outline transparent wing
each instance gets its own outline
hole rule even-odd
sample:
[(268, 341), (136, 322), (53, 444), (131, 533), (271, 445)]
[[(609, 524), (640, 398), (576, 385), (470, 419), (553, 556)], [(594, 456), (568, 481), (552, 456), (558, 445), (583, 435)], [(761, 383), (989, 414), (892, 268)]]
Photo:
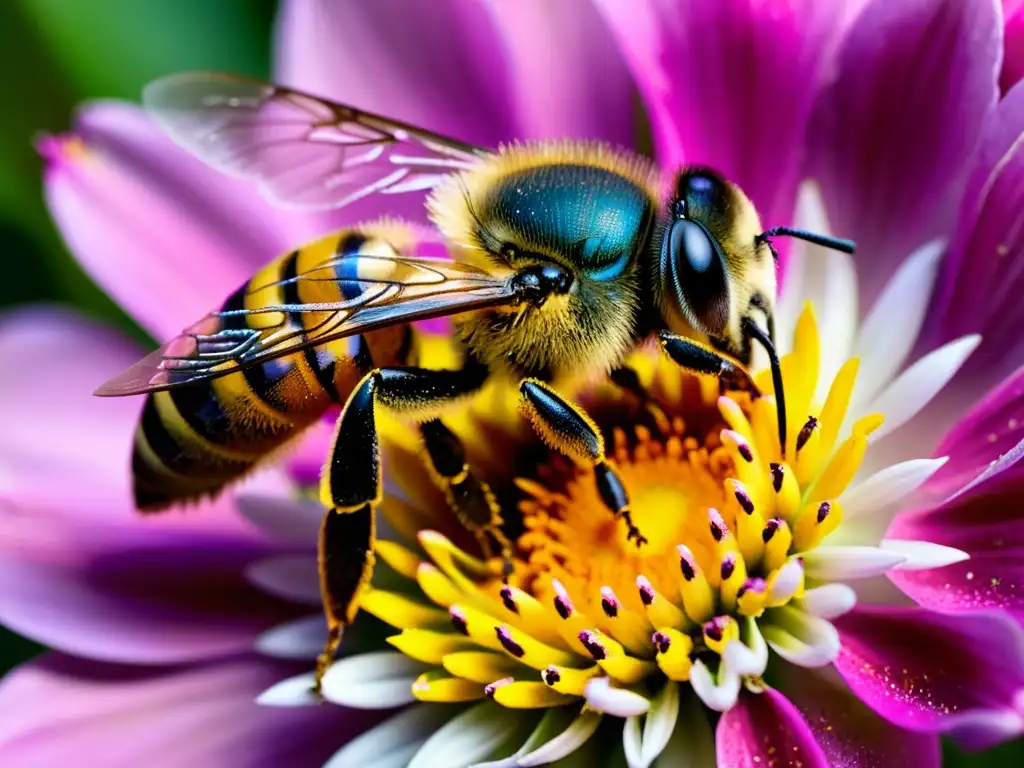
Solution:
[[(290, 279), (272, 284), (248, 287), (252, 305), (261, 308), (214, 311), (95, 392), (101, 396), (126, 396), (161, 390), (222, 376), (321, 344), (381, 327), (512, 303), (517, 300), (509, 282), (467, 265), (436, 259), (358, 254), (336, 257)], [(342, 301), (262, 305), (260, 292), (271, 291), (273, 296), (317, 293), (329, 284), (336, 286)], [(296, 290), (281, 291), (281, 287), (294, 281)]]
[(489, 151), (408, 125), (286, 88), (240, 77), (216, 73), (198, 72), (172, 75), (153, 82), (143, 92), (143, 104), (174, 141), (205, 162), (226, 174), (255, 182), (267, 198), (280, 207), (316, 210), (340, 207), (373, 193), (391, 194), (432, 188), (449, 173), (467, 168)]

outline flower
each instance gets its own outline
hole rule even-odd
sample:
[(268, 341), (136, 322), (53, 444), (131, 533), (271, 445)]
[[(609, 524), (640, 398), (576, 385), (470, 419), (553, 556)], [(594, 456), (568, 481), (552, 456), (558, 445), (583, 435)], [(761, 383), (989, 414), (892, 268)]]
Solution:
[[(331, 765), (534, 765), (559, 759), (631, 764), (744, 766), (782, 754), (805, 765), (938, 765), (937, 732), (983, 747), (1024, 731), (1019, 522), (1022, 391), (1017, 326), (1021, 87), (998, 93), (1002, 24), (997, 2), (863, 0), (830, 7), (810, 0), (677, 0), (463, 4), (322, 4), (293, 0), (280, 22), (279, 77), (285, 82), (484, 144), (507, 138), (565, 134), (631, 143), (630, 80), (610, 42), (614, 40), (644, 100), (659, 160), (669, 171), (681, 161), (711, 163), (743, 186), (769, 222), (797, 222), (859, 240), (857, 262), (807, 246), (789, 255), (779, 313), (780, 340), (794, 339), (785, 368), (792, 445), (775, 445), (770, 381), (760, 375), (764, 398), (727, 395), (641, 352), (635, 359), (645, 397), (638, 400), (606, 385), (577, 393), (601, 426), (649, 543), (639, 553), (595, 499), (590, 471), (546, 453), (499, 390), (477, 399), (457, 423), (473, 462), (522, 518), (513, 577), (506, 587), (453, 525), (402, 424), (386, 429), (388, 494), (382, 509), (396, 535), (377, 549), (381, 564), (347, 651), (325, 677), (326, 696), (351, 708), (409, 706), (342, 747), (365, 723), (350, 712), (308, 705), (310, 679), (245, 649), (292, 657), (316, 654), (323, 632), (287, 604), (312, 599), (312, 507), (294, 495), (321, 443), (237, 498), (257, 533), (238, 525), (226, 500), (201, 517), (132, 521), (123, 462), (138, 404), (84, 405), (84, 393), (125, 355), (120, 342), (82, 322), (30, 314), (7, 318), (0, 342), (46, 385), (7, 373), (0, 381), (10, 430), (0, 443), (3, 490), (2, 564), (18, 577), (1, 579), (3, 620), (67, 652), (25, 666), (0, 685), (5, 762), (42, 765), (119, 746), (106, 763), (316, 764), (336, 749)], [(164, 338), (208, 309), (261, 261), (308, 235), (363, 217), (370, 207), (330, 216), (298, 217), (265, 209), (247, 189), (204, 170), (168, 144), (130, 107), (103, 104), (82, 113), (75, 138), (46, 142), (48, 195), (58, 224), (83, 264), (144, 326)], [(216, 565), (227, 575), (226, 603), (191, 621), (202, 586), (176, 579)], [(92, 443), (54, 452), (55, 437), (21, 415), (46, 411)], [(387, 645), (371, 643), (370, 613), (399, 628)], [(260, 595), (236, 578), (243, 572), (282, 601)], [(62, 736), (38, 739), (56, 713)], [(140, 735), (123, 738), (129, 713)], [(229, 605), (247, 618), (223, 621)], [(79, 380), (82, 400), (63, 394)]]

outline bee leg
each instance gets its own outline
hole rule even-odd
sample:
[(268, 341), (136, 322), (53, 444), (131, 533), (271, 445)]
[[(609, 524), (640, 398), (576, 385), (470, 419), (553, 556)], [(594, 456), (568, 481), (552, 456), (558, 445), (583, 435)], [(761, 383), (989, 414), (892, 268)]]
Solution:
[(343, 628), (353, 621), (358, 609), (358, 596), (369, 582), (374, 566), (373, 546), (375, 539), (375, 504), (366, 503), (354, 511), (344, 512), (335, 508), (328, 511), (321, 526), (318, 547), (318, 558), (321, 596), (328, 629), (328, 640), (317, 660), (315, 678), (315, 689), (318, 694), (322, 678), (333, 661), (342, 637)]
[(661, 346), (672, 360), (681, 367), (695, 374), (713, 376), (719, 379), (724, 390), (741, 391), (750, 392), (752, 396), (760, 396), (760, 392), (746, 368), (710, 347), (694, 340), (665, 331), (660, 334)]
[(648, 542), (633, 522), (626, 491), (619, 475), (605, 455), (604, 441), (597, 427), (579, 406), (566, 401), (547, 385), (537, 380), (527, 379), (520, 384), (520, 390), (527, 413), (535, 429), (549, 446), (574, 460), (590, 464), (593, 468), (600, 498), (613, 515), (622, 518), (628, 528), (627, 539), (635, 540), (638, 547)]
[(418, 368), (383, 368), (373, 370), (364, 377), (349, 397), (337, 425), (329, 460), (321, 476), (320, 500), (329, 511), (321, 529), (319, 555), (321, 596), (328, 627), (328, 641), (317, 663), (315, 687), (318, 692), (324, 674), (334, 658), (343, 628), (353, 620), (358, 611), (359, 599), (373, 573), (374, 514), (383, 494), (375, 409), (377, 403), (399, 413), (430, 411), (479, 388), (486, 379), (487, 371), (480, 365), (459, 370), (430, 370)]
[(467, 463), (464, 449), (459, 438), (438, 419), (432, 419), (421, 424), (420, 428), (431, 465), (443, 484), (448, 504), (460, 521), (479, 541), (485, 557), (489, 558), (492, 552), (491, 539), (497, 546), (503, 560), (503, 574), (506, 581), (512, 573), (511, 544), (501, 529), (503, 522), (497, 501), (488, 484), (476, 477)]

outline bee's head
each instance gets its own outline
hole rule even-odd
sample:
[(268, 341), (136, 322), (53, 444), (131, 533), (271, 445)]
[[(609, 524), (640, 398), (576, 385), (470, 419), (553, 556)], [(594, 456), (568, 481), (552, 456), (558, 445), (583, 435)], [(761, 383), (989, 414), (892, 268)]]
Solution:
[(776, 291), (776, 275), (772, 249), (760, 236), (762, 232), (760, 221), (752, 204), (738, 188), (706, 168), (686, 168), (679, 174), (668, 208), (668, 216), (658, 248), (656, 290), (663, 319), (677, 333), (692, 329), (706, 336), (716, 346), (745, 361), (749, 358), (750, 341), (745, 339), (744, 324), (749, 320), (763, 327), (771, 323)]

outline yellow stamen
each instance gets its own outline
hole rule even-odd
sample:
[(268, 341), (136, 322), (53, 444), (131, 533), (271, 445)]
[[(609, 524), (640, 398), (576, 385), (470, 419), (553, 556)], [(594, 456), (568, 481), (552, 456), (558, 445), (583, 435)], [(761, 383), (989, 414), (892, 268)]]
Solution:
[(729, 642), (740, 639), (739, 624), (732, 616), (720, 615), (705, 623), (703, 630), (704, 641), (708, 648), (716, 653), (721, 653)]
[(506, 707), (516, 709), (534, 709), (556, 707), (570, 703), (576, 699), (574, 695), (560, 693), (542, 682), (534, 681), (512, 681), (492, 689), (490, 696), (498, 703)]
[(767, 521), (762, 536), (765, 541), (765, 551), (762, 563), (763, 570), (770, 573), (781, 567), (785, 562), (793, 540), (792, 533), (788, 524), (785, 520), (775, 519)]
[(397, 649), (411, 658), (426, 663), (441, 664), (444, 657), (450, 654), (473, 649), (477, 647), (471, 639), (458, 635), (428, 630), (416, 629), (405, 629), (400, 634), (387, 638), (388, 642)]
[(656, 661), (659, 667), (668, 678), (677, 681), (685, 681), (689, 679), (692, 663), (691, 655), (693, 648), (693, 641), (689, 636), (673, 628), (660, 628), (654, 635), (652, 639), (658, 651)]
[(594, 665), (581, 669), (552, 665), (541, 671), (541, 676), (544, 683), (556, 691), (573, 696), (582, 696), (587, 683), (592, 679), (601, 675), (602, 671), (600, 667)]
[(444, 655), (442, 662), (443, 667), (454, 676), (461, 677), (485, 685), (504, 677), (524, 674), (527, 670), (515, 660), (506, 655), (483, 651), (460, 651)]
[(448, 617), (444, 611), (426, 605), (404, 595), (370, 588), (363, 594), (360, 604), (362, 609), (394, 627), (400, 628), (439, 629), (446, 626)]
[(462, 678), (449, 676), (444, 670), (437, 669), (423, 673), (412, 685), (412, 693), (418, 700), (426, 702), (439, 702), (450, 703), (471, 701), (483, 698), (485, 694), (483, 685)]
[[(677, 549), (680, 559), (680, 572), (679, 591), (686, 615), (694, 622), (700, 624), (711, 618), (715, 608), (715, 598), (711, 586), (689, 548), (684, 545), (679, 545)], [(658, 627), (679, 626), (674, 623), (656, 623)]]

